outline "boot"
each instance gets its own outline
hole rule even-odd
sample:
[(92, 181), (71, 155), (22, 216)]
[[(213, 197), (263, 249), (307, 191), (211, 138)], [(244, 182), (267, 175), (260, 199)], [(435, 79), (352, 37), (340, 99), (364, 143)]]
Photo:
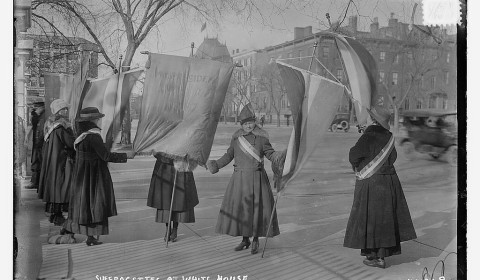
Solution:
[(96, 239), (92, 236), (88, 236), (87, 240), (86, 241), (87, 246), (91, 246), (100, 245), (104, 243), (102, 242), (101, 242)]
[(258, 237), (255, 237), (253, 240), (252, 244), (251, 253), (252, 254), (256, 254), (258, 253), (259, 243)]
[(247, 237), (243, 237), (243, 239), (241, 243), (234, 248), (235, 251), (240, 251), (244, 249), (248, 249), (251, 243), (250, 242), (249, 238)]

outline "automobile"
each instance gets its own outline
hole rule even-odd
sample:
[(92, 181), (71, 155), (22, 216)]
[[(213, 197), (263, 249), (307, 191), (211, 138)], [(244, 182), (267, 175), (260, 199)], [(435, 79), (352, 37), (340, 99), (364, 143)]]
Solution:
[(458, 131), (456, 123), (456, 112), (448, 112), (443, 110), (433, 109), (418, 109), (403, 111), (401, 114), (403, 128), (401, 129), (403, 133), (399, 134), (401, 147), (407, 159), (412, 160), (416, 158), (416, 152), (429, 155), (434, 159), (438, 159), (442, 156), (446, 156), (447, 161), (452, 165), (457, 166), (458, 144), (457, 139), (458, 135)]
[(348, 132), (349, 128), (350, 130), (350, 125), (349, 120), (350, 116), (349, 113), (337, 113), (335, 117), (330, 126), (329, 130), (333, 132), (341, 131)]

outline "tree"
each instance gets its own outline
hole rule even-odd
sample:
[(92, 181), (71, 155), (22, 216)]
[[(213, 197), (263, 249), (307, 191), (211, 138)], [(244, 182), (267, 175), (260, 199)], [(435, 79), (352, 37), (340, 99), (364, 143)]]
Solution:
[[(435, 79), (441, 72), (441, 61), (444, 59), (447, 47), (443, 45), (445, 41), (439, 42), (427, 34), (412, 29), (403, 40), (396, 40), (390, 47), (390, 52), (386, 55), (385, 60), (390, 66), (386, 71), (380, 74), (380, 86), (379, 90), (383, 90), (394, 111), (394, 132), (398, 132), (399, 114), (399, 110), (410, 97), (421, 98), (420, 94), (426, 86), (426, 78)], [(401, 79), (404, 78), (404, 83)], [(400, 74), (404, 75), (402, 78)], [(430, 88), (433, 89), (435, 85)]]
[(278, 68), (275, 63), (269, 63), (262, 66), (259, 66), (256, 70), (258, 77), (257, 83), (260, 90), (265, 92), (268, 96), (270, 100), (270, 107), (275, 113), (277, 117), (277, 127), (281, 126), (280, 125), (281, 102), (284, 98), (286, 94), (286, 90), (283, 84)]
[(252, 89), (254, 82), (253, 78), (250, 71), (252, 69), (245, 69), (241, 68), (236, 68), (231, 78), (229, 86), (229, 90), (227, 91), (227, 95), (226, 100), (223, 104), (232, 104), (233, 102), (234, 108), (235, 120), (235, 124), (237, 124), (239, 114), (242, 108), (246, 105), (250, 103), (255, 111), (258, 106), (256, 103), (255, 99), (252, 99)]
[[(283, 8), (276, 4), (275, 1), (267, 2), (259, 0), (214, 0), (210, 1), (202, 0), (102, 0), (93, 1), (89, 0), (32, 0), (32, 20), (46, 35), (48, 30), (66, 38), (65, 34), (79, 35), (87, 34), (99, 47), (99, 51), (104, 59), (103, 64), (115, 69), (115, 59), (119, 54), (123, 53), (122, 71), (129, 69), (138, 48), (154, 30), (160, 33), (159, 27), (167, 20), (196, 20), (200, 22), (209, 22), (214, 25), (218, 25), (219, 19), (232, 13), (244, 21), (256, 19), (265, 24), (266, 20), (261, 11), (266, 5), (272, 10), (284, 13)], [(127, 122), (125, 140), (130, 144), (130, 122)], [(125, 120), (130, 119), (128, 110)]]

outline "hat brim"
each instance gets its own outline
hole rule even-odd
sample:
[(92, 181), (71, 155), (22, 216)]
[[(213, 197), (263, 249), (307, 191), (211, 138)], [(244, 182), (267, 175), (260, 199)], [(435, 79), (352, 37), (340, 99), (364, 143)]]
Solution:
[(256, 118), (254, 117), (255, 116), (251, 117), (244, 119), (240, 121), (240, 124), (243, 124), (247, 122), (254, 121), (255, 121)]
[(90, 115), (84, 117), (80, 117), (80, 116), (76, 118), (77, 123), (78, 122), (83, 122), (98, 119), (103, 118), (105, 115), (101, 113), (96, 113), (92, 114), (88, 114)]

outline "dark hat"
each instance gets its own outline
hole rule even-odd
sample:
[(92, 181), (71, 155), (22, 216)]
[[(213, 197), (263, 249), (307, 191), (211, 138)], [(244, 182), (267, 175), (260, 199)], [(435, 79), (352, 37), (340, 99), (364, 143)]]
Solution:
[(94, 107), (86, 107), (88, 108), (83, 108), (79, 113), (79, 115), (76, 120), (77, 122), (81, 122), (93, 120), (101, 118), (105, 116), (105, 115), (99, 112), (98, 108)]
[(255, 116), (254, 114), (249, 107), (250, 107), (250, 104), (246, 104), (241, 111), (239, 116), (240, 122), (242, 125), (246, 122), (253, 121), (255, 120)]
[(45, 102), (41, 101), (37, 101), (39, 102), (35, 102), (30, 105), (34, 108), (44, 107), (45, 106)]
[(389, 122), (391, 115), (390, 111), (383, 107), (377, 106), (374, 107), (370, 109), (366, 108), (372, 118), (376, 121), (383, 127), (388, 130), (390, 130)]

